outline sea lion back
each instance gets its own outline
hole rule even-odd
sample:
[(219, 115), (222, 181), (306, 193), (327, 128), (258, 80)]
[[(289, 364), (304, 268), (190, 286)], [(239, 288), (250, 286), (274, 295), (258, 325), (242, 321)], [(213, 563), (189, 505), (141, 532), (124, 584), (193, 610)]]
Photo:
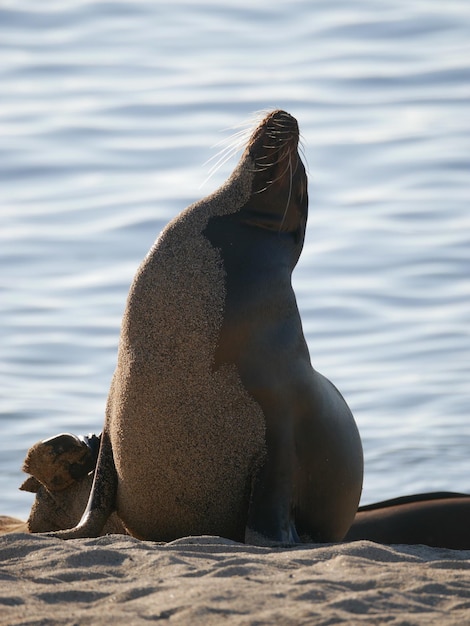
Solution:
[(168, 540), (190, 534), (219, 534), (243, 539), (253, 468), (262, 458), (265, 435), (264, 417), (259, 407), (247, 393), (234, 366), (227, 365), (214, 369), (214, 355), (223, 319), (225, 292), (225, 277), (220, 255), (202, 233), (209, 213), (218, 207), (217, 199), (194, 204), (165, 229), (138, 270), (130, 291), (122, 326), (117, 366), (109, 396), (107, 419), (118, 477), (117, 510), (130, 532), (145, 539)]

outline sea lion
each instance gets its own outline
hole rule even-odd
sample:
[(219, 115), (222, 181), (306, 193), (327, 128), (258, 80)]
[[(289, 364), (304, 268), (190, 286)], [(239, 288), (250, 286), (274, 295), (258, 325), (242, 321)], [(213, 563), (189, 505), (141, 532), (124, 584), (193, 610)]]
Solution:
[(101, 436), (91, 434), (87, 436), (78, 436), (68, 433), (61, 433), (45, 440), (41, 440), (29, 448), (22, 467), (23, 472), (31, 475), (49, 491), (60, 491), (79, 481), (82, 477), (95, 470)]
[[(34, 493), (35, 497), (25, 528), (28, 532), (37, 533), (65, 529), (76, 525), (81, 519), (89, 497), (100, 441), (101, 435), (78, 436), (68, 433), (62, 433), (48, 439), (39, 441), (29, 448), (21, 470), (30, 475), (20, 486), (20, 490)], [(112, 513), (107, 520), (100, 534), (125, 533), (124, 527), (116, 514)]]
[(451, 492), (432, 492), (401, 497), (360, 507), (353, 523), (345, 538), (345, 541), (368, 540), (385, 544), (422, 544), (435, 547), (464, 550), (470, 550), (470, 495)]
[(307, 176), (298, 152), (299, 131), (296, 119), (282, 110), (270, 112), (255, 129), (237, 166), (227, 182), (213, 194), (187, 208), (165, 228), (139, 268), (130, 290), (121, 330), (117, 365), (110, 389), (97, 468), (88, 506), (78, 527), (54, 534), (63, 538), (97, 536), (114, 508), (130, 534), (141, 539), (168, 541), (187, 535), (214, 534), (240, 541), (297, 543), (301, 538), (325, 542), (342, 540), (354, 518), (362, 489), (363, 457), (359, 432), (346, 402), (332, 383), (312, 368), (290, 277), (303, 247), (308, 211)]

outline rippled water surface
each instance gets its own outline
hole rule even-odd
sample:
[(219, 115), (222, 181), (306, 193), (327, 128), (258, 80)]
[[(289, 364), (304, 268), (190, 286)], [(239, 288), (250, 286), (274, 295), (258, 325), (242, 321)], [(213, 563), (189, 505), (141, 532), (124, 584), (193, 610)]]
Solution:
[(219, 150), (213, 146), (259, 109), (285, 108), (299, 119), (310, 176), (310, 216), (305, 248), (295, 274), (295, 287), (314, 366), (333, 380), (350, 402), (362, 435), (366, 460), (363, 503), (426, 489), (470, 490), (470, 4), (465, 0), (380, 1), (170, 2), (74, 0), (42, 3), (18, 0), (0, 6), (0, 457), (0, 513), (26, 517), (33, 497), (18, 491), (24, 454), (31, 443), (63, 431), (82, 433), (101, 430), (105, 400), (116, 357), (120, 321), (130, 281), (137, 266), (166, 222), (191, 202), (209, 193), (226, 178), (236, 161), (227, 162), (201, 187), (210, 170), (205, 162)]

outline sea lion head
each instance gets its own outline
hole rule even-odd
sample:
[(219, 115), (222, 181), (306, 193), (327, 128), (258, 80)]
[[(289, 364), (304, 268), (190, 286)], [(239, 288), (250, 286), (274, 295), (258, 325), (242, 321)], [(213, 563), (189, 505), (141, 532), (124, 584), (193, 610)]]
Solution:
[(252, 194), (245, 208), (250, 210), (252, 218), (259, 221), (259, 226), (282, 233), (295, 233), (297, 242), (303, 244), (307, 218), (308, 206), (307, 175), (298, 151), (299, 141), (299, 127), (295, 118), (283, 110), (276, 110), (266, 115), (253, 132), (242, 157), (242, 161), (251, 162), (254, 173), (252, 185)]
[(78, 437), (69, 433), (62, 433), (48, 439), (39, 441), (29, 449), (22, 468), (24, 472), (32, 476), (48, 490), (57, 492), (67, 488), (74, 483), (79, 481), (95, 468), (100, 438), (91, 434), (86, 437)]

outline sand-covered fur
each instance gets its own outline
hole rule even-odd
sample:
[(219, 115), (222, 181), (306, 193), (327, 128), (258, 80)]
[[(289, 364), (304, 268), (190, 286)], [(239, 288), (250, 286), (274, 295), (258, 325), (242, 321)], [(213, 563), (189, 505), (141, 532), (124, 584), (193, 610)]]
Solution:
[(206, 533), (217, 529), (222, 535), (242, 537), (244, 530), (244, 511), (250, 488), (250, 477), (264, 447), (264, 420), (260, 408), (247, 393), (235, 368), (229, 365), (213, 371), (214, 353), (223, 318), (224, 296), (224, 272), (219, 253), (202, 234), (210, 215), (238, 210), (251, 193), (250, 161), (246, 159), (236, 177), (214, 195), (189, 208), (165, 229), (138, 271), (130, 291), (122, 326), (117, 367), (109, 395), (106, 426), (109, 430), (119, 482), (116, 509), (134, 535), (150, 539), (167, 540), (190, 533)]
[[(48, 439), (37, 442), (29, 449), (23, 464), (23, 471), (30, 474), (20, 487), (21, 490), (35, 493), (35, 499), (26, 523), (16, 520), (0, 520), (0, 532), (10, 532), (19, 529), (33, 533), (61, 530), (74, 526), (79, 522), (87, 504), (96, 463), (96, 453), (100, 438), (93, 436), (80, 438), (67, 432)], [(100, 534), (125, 532), (123, 525), (116, 515), (112, 513)], [(90, 440), (95, 445), (90, 445)]]
[(23, 471), (33, 476), (50, 491), (59, 491), (70, 486), (94, 469), (96, 462), (96, 451), (87, 441), (93, 437), (81, 438), (69, 433), (62, 433), (49, 439), (40, 441), (29, 448), (23, 464)]
[[(50, 491), (32, 476), (22, 484), (22, 489), (34, 493), (35, 497), (28, 519), (26, 523), (28, 531), (32, 533), (37, 533), (61, 530), (75, 526), (80, 520), (87, 504), (94, 475), (89, 474), (60, 491)], [(124, 526), (114, 512), (108, 519), (100, 534), (126, 533)]]

